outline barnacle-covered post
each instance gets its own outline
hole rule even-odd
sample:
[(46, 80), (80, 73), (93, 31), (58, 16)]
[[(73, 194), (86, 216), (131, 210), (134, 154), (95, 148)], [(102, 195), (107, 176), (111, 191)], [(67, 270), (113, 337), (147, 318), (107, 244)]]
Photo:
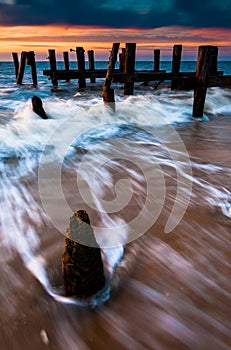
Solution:
[(104, 287), (105, 281), (103, 265), (100, 249), (96, 241), (93, 229), (90, 224), (89, 215), (83, 210), (78, 210), (70, 219), (69, 226), (66, 233), (65, 246), (64, 252), (62, 258), (62, 267), (64, 287), (67, 295), (81, 297), (89, 297)]

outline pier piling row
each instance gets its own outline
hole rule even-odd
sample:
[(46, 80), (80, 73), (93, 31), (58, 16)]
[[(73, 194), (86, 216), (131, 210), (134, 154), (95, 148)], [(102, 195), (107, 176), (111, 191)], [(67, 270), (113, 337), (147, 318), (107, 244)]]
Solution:
[(16, 83), (20, 85), (22, 84), (25, 68), (26, 64), (30, 65), (33, 84), (35, 86), (37, 86), (37, 75), (36, 68), (35, 55), (34, 51), (30, 51), (28, 52), (25, 51), (21, 52), (20, 62), (19, 64), (18, 53), (14, 52), (12, 54), (14, 65), (16, 79)]
[[(154, 49), (154, 59), (153, 70), (135, 71), (136, 43), (126, 43), (126, 46), (122, 48), (119, 54), (120, 43), (113, 43), (108, 64), (108, 69), (95, 69), (94, 50), (88, 50), (88, 69), (85, 68), (85, 52), (83, 47), (78, 47), (74, 50), (69, 51), (76, 51), (77, 69), (69, 69), (69, 52), (63, 52), (64, 66), (64, 70), (57, 70), (56, 63), (56, 54), (54, 49), (48, 50), (48, 56), (51, 69), (42, 71), (44, 75), (50, 77), (53, 86), (57, 88), (59, 79), (68, 82), (72, 79), (78, 79), (80, 89), (86, 88), (86, 79), (90, 79), (90, 83), (95, 83), (98, 78), (105, 78), (103, 85), (103, 99), (105, 103), (115, 103), (114, 91), (111, 87), (112, 83), (120, 83), (124, 84), (124, 95), (132, 95), (134, 92), (134, 83), (139, 82), (145, 83), (151, 81), (161, 82), (166, 81), (171, 81), (171, 90), (194, 90), (194, 98), (192, 115), (197, 119), (203, 116), (207, 87), (220, 87), (231, 88), (231, 75), (224, 76), (222, 71), (217, 71), (218, 46), (199, 46), (198, 53), (196, 72), (181, 72), (180, 70), (182, 51), (182, 45), (174, 45), (172, 57), (172, 68), (170, 73), (160, 69), (160, 49)], [(17, 84), (22, 84), (26, 61), (31, 67), (33, 84), (37, 86), (37, 78), (34, 51), (29, 52), (22, 52), (20, 62), (19, 62), (17, 53), (12, 53)], [(119, 55), (119, 69), (115, 69), (118, 53)]]

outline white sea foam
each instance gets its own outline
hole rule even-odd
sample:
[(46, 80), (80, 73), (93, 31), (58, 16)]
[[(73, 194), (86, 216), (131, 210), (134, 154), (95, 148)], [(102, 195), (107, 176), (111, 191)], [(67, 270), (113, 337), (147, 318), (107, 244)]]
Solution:
[[(11, 165), (1, 162), (1, 228), (2, 232), (1, 244), (10, 249), (16, 249), (29, 269), (55, 299), (64, 302), (76, 302), (56, 294), (52, 289), (47, 276), (45, 263), (41, 257), (37, 255), (36, 250), (40, 244), (40, 239), (34, 228), (25, 222), (24, 218), (27, 214), (31, 222), (41, 226), (45, 215), (28, 190), (22, 183), (22, 179), (28, 175), (35, 179), (34, 170), (38, 167), (40, 156), (47, 146), (49, 150), (48, 163), (56, 159), (60, 162), (64, 161), (60, 154), (65, 156), (77, 168), (78, 164), (72, 159), (77, 147), (92, 151), (91, 155), (92, 159), (105, 151), (104, 147), (107, 143), (108, 151), (113, 152), (113, 145), (105, 141), (111, 139), (136, 134), (133, 147), (130, 142), (121, 149), (130, 158), (138, 153), (140, 158), (148, 164), (166, 166), (170, 169), (176, 169), (176, 164), (169, 155), (165, 156), (166, 150), (161, 140), (147, 133), (148, 128), (158, 128), (180, 122), (191, 123), (192, 92), (186, 92), (179, 95), (165, 91), (161, 93), (131, 96), (127, 98), (117, 97), (116, 115), (105, 109), (100, 97), (95, 97), (84, 99), (79, 93), (70, 99), (63, 99), (52, 96), (44, 98), (44, 107), (49, 116), (49, 120), (41, 120), (31, 109), (31, 100), (17, 101), (13, 104), (7, 99), (1, 102), (1, 107), (15, 109), (15, 115), (13, 119), (4, 125), (0, 125), (0, 141), (1, 145), (0, 158), (5, 159), (18, 158), (17, 164)], [(100, 214), (102, 226), (107, 229), (121, 227), (117, 234), (126, 241), (127, 231), (123, 226), (125, 222), (121, 217), (113, 218), (105, 211), (99, 198), (104, 196), (106, 188), (110, 188), (115, 185), (110, 173), (117, 170), (121, 165), (113, 159), (108, 167), (96, 168), (92, 161), (93, 170), (97, 175), (99, 180), (93, 183), (89, 172), (85, 172), (85, 179), (90, 185), (93, 201), (96, 209)], [(171, 153), (178, 157), (177, 169), (184, 179), (190, 181), (203, 190), (205, 194), (204, 198), (210, 205), (219, 206), (226, 217), (231, 218), (231, 195), (228, 189), (216, 186), (199, 178), (191, 176), (185, 172), (184, 163), (180, 160), (181, 152), (174, 148)], [(231, 98), (229, 91), (217, 89), (209, 89), (206, 102), (206, 111), (213, 114), (222, 113), (230, 113), (229, 109)], [(119, 244), (116, 248), (104, 249), (104, 256), (110, 276), (123, 255), (123, 245)], [(126, 169), (130, 179), (126, 186), (131, 186), (134, 194), (142, 194), (142, 176), (134, 169)], [(210, 173), (227, 171), (230, 175), (230, 170), (213, 164), (202, 164), (195, 160), (190, 165), (196, 169)], [(155, 156), (150, 157), (140, 146), (146, 144), (155, 148)], [(108, 246), (107, 235), (97, 234), (100, 246)], [(109, 288), (101, 300), (108, 298)], [(137, 206), (142, 205), (142, 201), (137, 202)]]

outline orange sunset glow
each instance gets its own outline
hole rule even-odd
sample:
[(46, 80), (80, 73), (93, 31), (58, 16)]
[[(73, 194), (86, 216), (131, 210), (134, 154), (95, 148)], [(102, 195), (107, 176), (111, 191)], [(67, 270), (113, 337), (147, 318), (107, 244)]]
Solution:
[(63, 51), (67, 51), (78, 46), (83, 46), (86, 50), (95, 49), (96, 59), (104, 59), (108, 57), (108, 52), (111, 48), (112, 42), (120, 42), (122, 46), (126, 42), (137, 42), (137, 57), (152, 58), (153, 48), (161, 48), (161, 55), (166, 57), (171, 55), (172, 46), (179, 43), (183, 44), (183, 55), (188, 56), (196, 56), (198, 45), (215, 45), (219, 46), (219, 52), (220, 56), (231, 56), (231, 29), (211, 28), (203, 28), (199, 29), (195, 28), (174, 26), (170, 27), (162, 27), (151, 29), (136, 29), (110, 28), (83, 26), (47, 26), (0, 26), (0, 60), (11, 60), (11, 52), (17, 52), (34, 50), (38, 59), (45, 60), (47, 55), (47, 50), (52, 48), (56, 50), (59, 58)]

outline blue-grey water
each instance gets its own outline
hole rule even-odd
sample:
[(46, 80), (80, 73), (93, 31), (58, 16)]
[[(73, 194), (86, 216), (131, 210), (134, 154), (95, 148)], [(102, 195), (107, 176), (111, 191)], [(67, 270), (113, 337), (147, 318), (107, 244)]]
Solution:
[[(137, 84), (134, 96), (124, 96), (122, 86), (115, 83), (116, 113), (107, 108), (102, 103), (100, 80), (92, 87), (89, 83), (85, 91), (79, 90), (77, 80), (59, 82), (59, 89), (54, 89), (49, 78), (43, 75), (43, 69), (49, 69), (48, 62), (37, 62), (38, 86), (33, 88), (30, 67), (26, 67), (23, 85), (16, 85), (13, 62), (0, 62), (0, 297), (0, 348), (5, 350), (36, 349), (104, 350), (108, 349), (157, 350), (228, 350), (231, 346), (231, 289), (230, 285), (231, 217), (231, 89), (208, 88), (203, 119), (197, 121), (192, 118), (193, 91), (173, 92), (167, 88), (159, 90)], [(107, 284), (104, 290), (88, 300), (80, 300), (66, 297), (62, 285), (61, 256), (63, 251), (65, 232), (71, 212), (80, 209), (87, 209), (98, 241), (101, 246)], [(31, 99), (34, 94), (42, 98), (49, 120), (43, 120), (32, 111)], [(197, 62), (182, 62), (181, 71), (195, 71)], [(219, 62), (218, 69), (231, 75), (231, 62)], [(153, 69), (153, 62), (138, 62), (135, 69)], [(171, 62), (162, 62), (160, 69), (171, 70)], [(107, 62), (96, 62), (96, 68), (107, 68)], [(63, 63), (58, 61), (57, 68), (63, 70)], [(71, 62), (70, 69), (76, 69), (76, 62)]]

